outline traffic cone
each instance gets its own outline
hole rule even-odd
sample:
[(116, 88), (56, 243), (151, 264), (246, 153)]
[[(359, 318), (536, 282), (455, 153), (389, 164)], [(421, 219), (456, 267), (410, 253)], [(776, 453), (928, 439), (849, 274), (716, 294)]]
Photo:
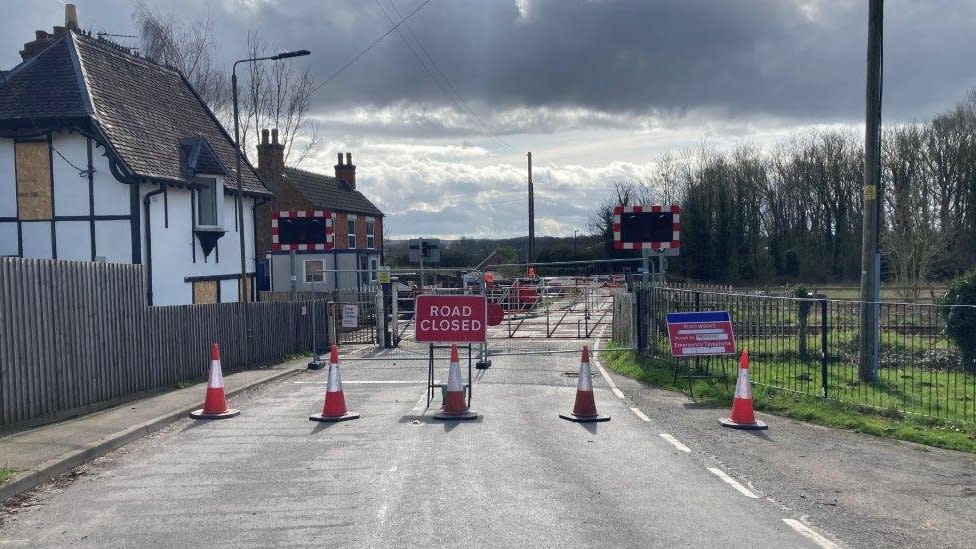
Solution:
[(739, 373), (730, 417), (718, 419), (723, 426), (740, 429), (757, 430), (767, 429), (768, 425), (763, 422), (756, 420), (753, 408), (752, 393), (749, 372), (749, 354), (748, 349), (744, 349), (740, 356)]
[(446, 393), (442, 409), (435, 413), (433, 417), (442, 420), (468, 420), (478, 418), (477, 412), (469, 410), (465, 397), (465, 393), (459, 363), (457, 345), (452, 345)]
[(338, 349), (336, 345), (332, 345), (331, 349), (328, 379), (323, 409), (322, 413), (313, 415), (308, 418), (313, 421), (332, 422), (344, 421), (360, 418), (360, 414), (347, 411), (342, 387), (341, 380), (338, 356)]
[(583, 346), (581, 362), (579, 372), (577, 390), (573, 412), (569, 414), (559, 414), (559, 417), (574, 422), (595, 422), (610, 421), (610, 416), (599, 414), (596, 409), (594, 395), (592, 385), (592, 376), (589, 361), (589, 353), (588, 346)]
[(234, 417), (240, 414), (240, 410), (228, 408), (225, 395), (221, 367), (219, 345), (214, 341), (211, 348), (211, 363), (204, 407), (190, 413), (190, 417), (196, 419), (224, 419)]

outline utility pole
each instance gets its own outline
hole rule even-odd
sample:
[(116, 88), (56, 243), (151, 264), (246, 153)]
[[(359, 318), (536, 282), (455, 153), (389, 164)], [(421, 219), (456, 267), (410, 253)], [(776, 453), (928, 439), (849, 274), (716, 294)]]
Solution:
[(881, 203), (881, 167), (880, 163), (881, 145), (882, 73), (883, 0), (870, 0), (867, 57), (865, 151), (863, 194), (862, 264), (861, 283), (861, 330), (859, 338), (859, 379), (863, 381), (878, 381), (880, 347), (880, 251), (879, 230)]
[(527, 152), (528, 166), (528, 205), (529, 227), (527, 262), (531, 266), (535, 261), (534, 230), (534, 196), (532, 176), (532, 152)]

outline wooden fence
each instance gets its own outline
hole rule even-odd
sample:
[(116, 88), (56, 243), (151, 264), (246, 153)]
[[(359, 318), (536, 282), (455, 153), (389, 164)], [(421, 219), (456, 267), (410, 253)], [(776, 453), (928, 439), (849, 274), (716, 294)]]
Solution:
[[(129, 400), (141, 392), (171, 387), (181, 380), (199, 380), (207, 375), (210, 343), (220, 343), (223, 370), (233, 371), (280, 361), (288, 355), (311, 350), (311, 312), (316, 312), (317, 344), (325, 350), (329, 331), (325, 306), (311, 307), (308, 302), (236, 303), (156, 307), (145, 306), (144, 268), (138, 265), (0, 258), (0, 427), (38, 423), (89, 411)], [(242, 357), (241, 332), (245, 313), (251, 330), (246, 345), (247, 361)]]

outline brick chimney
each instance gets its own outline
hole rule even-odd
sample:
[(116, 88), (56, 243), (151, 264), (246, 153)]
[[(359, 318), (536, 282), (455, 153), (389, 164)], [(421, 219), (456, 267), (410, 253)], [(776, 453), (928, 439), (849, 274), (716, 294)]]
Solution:
[(19, 52), (23, 60), (25, 61), (32, 57), (51, 43), (59, 36), (69, 30), (79, 31), (80, 30), (76, 8), (74, 4), (65, 4), (65, 22), (64, 26), (55, 26), (52, 34), (42, 30), (35, 31), (35, 40), (24, 44), (24, 49)]
[(346, 153), (346, 160), (343, 164), (343, 154), (338, 152), (338, 163), (335, 167), (335, 176), (337, 180), (345, 182), (352, 190), (356, 190), (356, 176), (355, 172), (356, 168), (352, 161), (351, 153)]
[(258, 172), (262, 179), (272, 192), (277, 192), (284, 169), (284, 144), (279, 142), (277, 129), (263, 129), (261, 132), (261, 142), (257, 145), (258, 161)]

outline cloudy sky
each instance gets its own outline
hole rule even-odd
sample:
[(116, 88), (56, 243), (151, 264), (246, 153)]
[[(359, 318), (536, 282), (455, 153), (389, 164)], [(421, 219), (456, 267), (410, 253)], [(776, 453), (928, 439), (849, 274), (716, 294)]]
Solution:
[[(313, 112), (323, 144), (301, 167), (331, 174), (337, 151), (353, 151), (359, 188), (387, 213), (388, 236), (512, 236), (527, 233), (526, 151), (533, 151), (537, 235), (569, 235), (586, 229), (587, 220), (615, 181), (636, 180), (653, 171), (656, 157), (706, 144), (721, 149), (743, 144), (768, 145), (795, 131), (821, 127), (848, 127), (858, 132), (863, 119), (867, 0), (431, 0), (407, 21), (315, 94)], [(423, 0), (169, 0), (146, 3), (155, 10), (187, 22), (211, 18), (218, 37), (218, 61), (227, 66), (244, 52), (245, 33), (252, 29), (283, 49), (310, 49), (312, 56), (291, 61), (308, 67), (321, 83), (419, 5)], [(963, 99), (976, 85), (976, 61), (971, 44), (976, 2), (965, 0), (887, 0), (885, 11), (885, 123), (923, 121)], [(0, 5), (0, 65), (7, 69), (19, 62), (18, 51), (34, 32), (63, 22), (63, 2), (56, 0), (4, 0)], [(120, 0), (76, 0), (83, 29), (134, 35), (133, 3)], [(134, 46), (135, 39), (117, 38)]]

